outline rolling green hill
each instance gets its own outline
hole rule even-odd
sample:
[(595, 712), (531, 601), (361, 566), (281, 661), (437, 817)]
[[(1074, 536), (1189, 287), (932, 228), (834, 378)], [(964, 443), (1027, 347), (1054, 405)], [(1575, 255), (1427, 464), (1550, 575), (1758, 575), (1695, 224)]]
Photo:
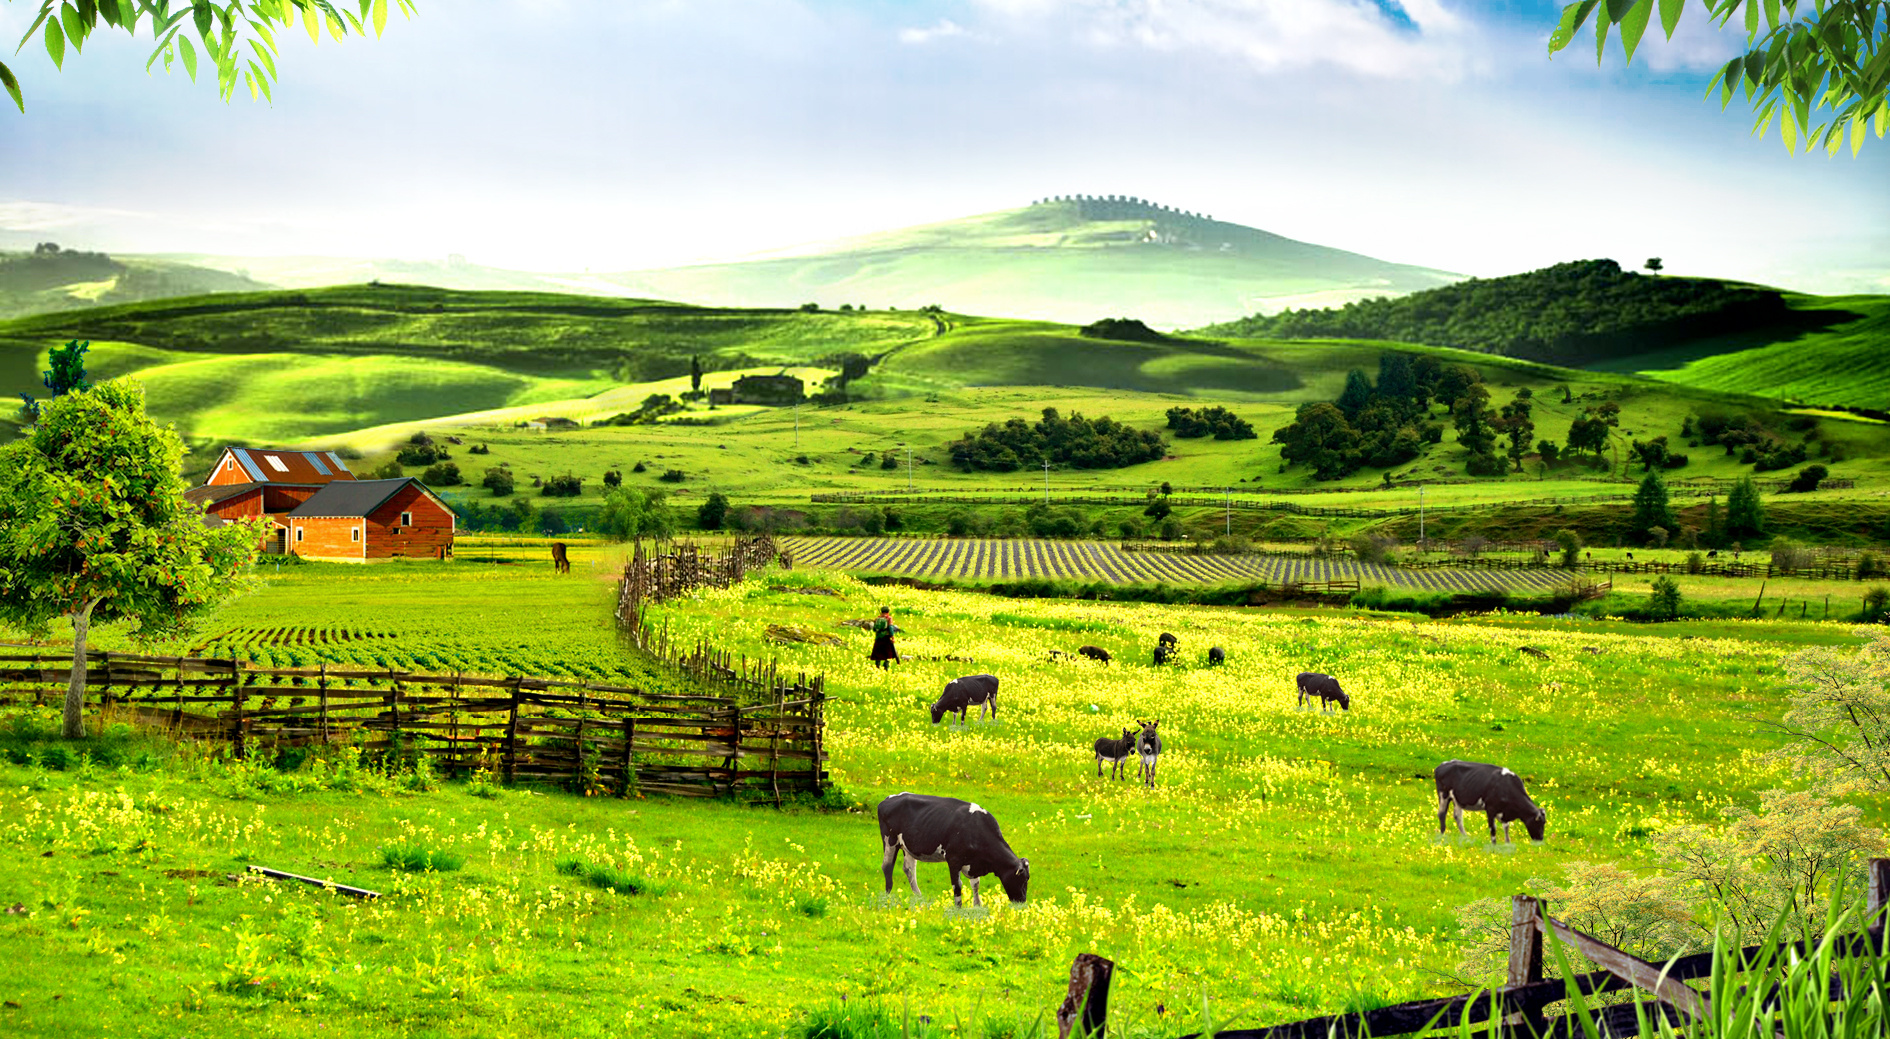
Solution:
[(116, 258), (103, 253), (66, 250), (48, 242), (27, 253), (0, 253), (0, 319), (113, 304), (216, 292), (252, 291), (269, 287), (242, 275), (168, 260), (145, 258)]
[(1370, 258), (1132, 199), (1071, 198), (1041, 201), (1031, 206), (862, 237), (749, 261), (602, 276), (634, 294), (731, 306), (793, 306), (808, 300), (906, 308), (937, 304), (957, 312), (1011, 315), (1082, 324), (1103, 316), (1128, 315), (1162, 327), (1191, 327), (1251, 312), (1411, 292), (1452, 282), (1457, 275)]

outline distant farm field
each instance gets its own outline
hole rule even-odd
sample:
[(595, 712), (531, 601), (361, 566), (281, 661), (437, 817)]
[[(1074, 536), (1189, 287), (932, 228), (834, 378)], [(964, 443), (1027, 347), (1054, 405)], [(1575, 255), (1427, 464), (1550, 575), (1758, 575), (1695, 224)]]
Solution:
[(1119, 542), (1040, 539), (787, 537), (782, 542), (800, 566), (925, 578), (953, 578), (978, 581), (1012, 581), (1044, 578), (1087, 582), (1188, 584), (1356, 582), (1435, 591), (1468, 591), (1525, 589), (1545, 590), (1569, 585), (1570, 572), (1551, 568), (1528, 570), (1407, 570), (1341, 558), (1319, 559), (1257, 554), (1219, 555), (1161, 551), (1127, 551)]
[[(1220, 1019), (1257, 1025), (1447, 990), (1460, 954), (1454, 907), (1515, 892), (1579, 859), (1650, 871), (1649, 828), (1712, 818), (1784, 779), (1755, 756), (1773, 745), (1760, 724), (1783, 709), (1782, 642), (1854, 643), (1847, 626), (1783, 621), (1664, 627), (1520, 618), (1391, 621), (1352, 613), (1031, 601), (865, 584), (803, 563), (653, 609), (651, 619), (677, 639), (707, 638), (733, 652), (828, 676), (830, 768), (849, 807), (833, 812), (516, 791), (488, 800), (460, 781), (429, 792), (308, 762), (285, 774), (196, 754), (69, 761), (67, 770), (0, 762), (0, 902), (23, 910), (0, 918), (0, 956), (36, 967), (0, 979), (11, 1031), (23, 1035), (451, 1035), (457, 1037), (794, 1036), (816, 1009), (865, 1000), (981, 1035), (1025, 1026), (1060, 1000), (1073, 954), (1094, 950), (1120, 963), (1111, 1014), (1155, 1035), (1191, 1030), (1204, 997)], [(477, 671), (638, 674), (610, 627), (610, 556), (585, 547), (571, 575), (554, 575), (533, 547), (492, 547), (492, 563), (288, 566), (222, 610), (200, 638), (222, 651), (285, 663), (327, 660)], [(873, 804), (899, 789), (966, 797), (992, 812), (1033, 871), (1029, 905), (953, 911), (941, 867), (919, 867), (926, 903), (884, 898)], [(1429, 769), (1450, 756), (1504, 763), (1522, 774), (1549, 812), (1548, 843), (1499, 850), (1437, 837)], [(1155, 788), (1096, 776), (1091, 742), (1157, 717), (1167, 745)], [(933, 726), (924, 710), (951, 676), (983, 671), (1002, 677), (997, 720)], [(369, 906), (298, 888), (220, 880), (254, 862), (386, 891)], [(1354, 698), (1348, 713), (1296, 710), (1291, 676), (1304, 669), (1338, 675)], [(891, 606), (908, 661), (882, 673), (866, 661), (869, 637), (852, 623)], [(408, 875), (382, 866), (384, 848), (419, 845), (453, 852), (463, 868)], [(632, 896), (568, 876), (570, 860), (605, 865), (652, 887)], [(1180, 637), (1181, 663), (1158, 669), (1138, 663), (1164, 630)], [(1112, 667), (1050, 656), (1095, 642), (1118, 656)], [(9, 716), (8, 747), (53, 714)], [(771, 639), (771, 625), (832, 637), (788, 645)], [(104, 627), (98, 645), (125, 646), (122, 630)], [(1204, 666), (1209, 645), (1227, 650), (1225, 667)]]

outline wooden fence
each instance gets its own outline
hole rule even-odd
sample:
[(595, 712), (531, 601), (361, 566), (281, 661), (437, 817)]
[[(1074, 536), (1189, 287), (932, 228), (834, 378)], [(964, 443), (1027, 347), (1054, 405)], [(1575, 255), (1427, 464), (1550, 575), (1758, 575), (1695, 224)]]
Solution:
[[(1632, 991), (1634, 1001), (1590, 1008), (1589, 1014), (1599, 1035), (1619, 1038), (1639, 1035), (1640, 1008), (1650, 1021), (1664, 1018), (1689, 1035), (1686, 1023), (1712, 1013), (1709, 994), (1685, 983), (1713, 976), (1714, 952), (1680, 957), (1665, 965), (1642, 960), (1549, 916), (1544, 902), (1520, 894), (1512, 899), (1508, 964), (1504, 984), (1492, 991), (1448, 998), (1408, 1002), (1363, 1013), (1326, 1016), (1259, 1028), (1215, 1031), (1210, 1038), (1196, 1033), (1181, 1039), (1359, 1039), (1462, 1029), (1475, 1036), (1571, 1039), (1585, 1035), (1584, 1023), (1574, 1011), (1554, 1018), (1545, 1017), (1547, 1007), (1567, 1000), (1572, 988), (1587, 996)], [(1107, 1017), (1107, 996), (1114, 963), (1087, 952), (1076, 957), (1067, 996), (1056, 1015), (1060, 1036), (1103, 1034)], [(1885, 954), (1886, 905), (1890, 903), (1890, 858), (1871, 859), (1865, 928), (1832, 944), (1839, 957)], [(1544, 979), (1544, 941), (1548, 935), (1602, 969), (1566, 979)], [(1776, 948), (1753, 946), (1731, 952), (1735, 969), (1760, 962), (1770, 953), (1808, 952), (1803, 942)], [(1836, 977), (1830, 980), (1833, 1000), (1845, 995)]]
[(616, 620), (620, 633), (640, 648), (649, 649), (650, 634), (642, 619), (643, 604), (661, 602), (700, 587), (729, 587), (742, 582), (747, 572), (778, 562), (785, 570), (792, 567), (791, 554), (779, 548), (769, 533), (738, 536), (726, 552), (704, 552), (695, 543), (673, 543), (664, 551), (654, 551), (637, 542), (620, 578)]
[[(723, 685), (731, 695), (664, 694), (627, 686), (570, 679), (423, 673), (329, 665), (298, 668), (257, 667), (239, 660), (148, 656), (98, 651), (88, 652), (87, 696), (96, 707), (196, 738), (227, 741), (239, 757), (270, 755), (286, 747), (348, 743), (381, 757), (426, 756), (442, 773), (463, 775), (482, 769), (510, 781), (551, 781), (588, 794), (653, 791), (695, 796), (737, 793), (779, 799), (786, 791), (823, 789), (823, 691), (820, 679), (788, 679), (761, 663), (738, 669), (703, 646), (675, 655), (692, 672)], [(0, 645), (0, 703), (57, 702), (69, 681), (71, 657)]]

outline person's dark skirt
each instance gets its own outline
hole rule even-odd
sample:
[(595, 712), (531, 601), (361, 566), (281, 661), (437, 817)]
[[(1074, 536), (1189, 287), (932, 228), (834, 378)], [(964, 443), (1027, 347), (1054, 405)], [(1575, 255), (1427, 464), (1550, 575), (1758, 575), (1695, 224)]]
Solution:
[(898, 660), (898, 655), (891, 634), (876, 635), (869, 659), (876, 662)]

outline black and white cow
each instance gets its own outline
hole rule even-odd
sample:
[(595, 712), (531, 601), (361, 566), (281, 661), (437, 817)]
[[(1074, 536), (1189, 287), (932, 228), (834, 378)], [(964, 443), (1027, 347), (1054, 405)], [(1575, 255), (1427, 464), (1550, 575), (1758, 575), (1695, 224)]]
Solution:
[(1092, 645), (1086, 645), (1078, 648), (1078, 654), (1106, 665), (1110, 663), (1112, 658), (1108, 651), (1100, 647)]
[(1000, 680), (989, 673), (956, 678), (947, 683), (940, 698), (930, 709), (933, 723), (938, 724), (947, 713), (957, 712), (964, 724), (969, 706), (979, 706), (981, 721), (988, 706), (993, 720), (997, 713), (996, 701)]
[(1207, 659), (1208, 666), (1219, 666), (1225, 663), (1225, 654), (1223, 648), (1218, 646), (1214, 646), (1209, 649)]
[(1507, 768), (1491, 764), (1452, 760), (1439, 765), (1434, 771), (1438, 804), (1440, 836), (1446, 832), (1446, 818), (1453, 805), (1460, 836), (1464, 836), (1463, 813), (1465, 809), (1486, 811), (1492, 844), (1495, 840), (1497, 822), (1502, 822), (1505, 842), (1510, 844), (1509, 827), (1512, 822), (1521, 821), (1535, 842), (1544, 840), (1546, 812), (1527, 796), (1521, 778)]
[(1137, 722), (1143, 727), (1136, 737), (1136, 751), (1140, 758), (1142, 777), (1146, 786), (1153, 787), (1159, 757), (1162, 751), (1162, 743), (1157, 731), (1159, 718), (1152, 722)]
[(1101, 777), (1103, 763), (1108, 762), (1112, 764), (1111, 778), (1119, 778), (1125, 770), (1126, 762), (1136, 755), (1136, 739), (1134, 729), (1124, 728), (1120, 739), (1100, 738), (1095, 742), (1094, 747), (1099, 777)]
[(1330, 704), (1336, 700), (1342, 710), (1349, 711), (1349, 697), (1342, 689), (1338, 681), (1332, 676), (1319, 673), (1299, 673), (1296, 680), (1298, 692), (1296, 706), (1307, 705), (1315, 697), (1321, 701), (1322, 712), (1330, 710)]
[(887, 895), (891, 893), (895, 863), (902, 850), (906, 856), (904, 867), (915, 898), (921, 896), (916, 870), (917, 862), (945, 862), (950, 870), (955, 904), (962, 906), (962, 881), (969, 879), (975, 905), (980, 905), (979, 882), (983, 876), (995, 874), (1013, 904), (1026, 902), (1029, 879), (1029, 860), (1018, 857), (1007, 844), (994, 817), (979, 805), (954, 798), (900, 792), (882, 801), (877, 809), (883, 848), (883, 868)]

